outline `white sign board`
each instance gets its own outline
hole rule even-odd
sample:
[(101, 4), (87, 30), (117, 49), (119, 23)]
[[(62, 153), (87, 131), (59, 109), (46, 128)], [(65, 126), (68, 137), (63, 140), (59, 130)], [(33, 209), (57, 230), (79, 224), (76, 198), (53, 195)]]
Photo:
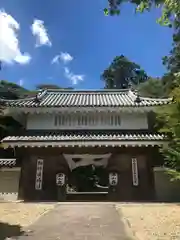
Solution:
[(36, 190), (41, 190), (42, 188), (43, 174), (43, 163), (44, 163), (43, 159), (38, 159), (37, 162), (36, 176), (35, 187)]
[(138, 186), (139, 184), (138, 174), (138, 170), (137, 159), (136, 158), (132, 158), (132, 178), (133, 184), (134, 186)]

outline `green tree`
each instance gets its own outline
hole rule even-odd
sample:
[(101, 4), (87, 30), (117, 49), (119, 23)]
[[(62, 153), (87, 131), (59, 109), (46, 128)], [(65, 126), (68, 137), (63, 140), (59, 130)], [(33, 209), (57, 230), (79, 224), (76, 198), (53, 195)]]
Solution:
[(174, 34), (173, 39), (173, 47), (168, 56), (165, 56), (163, 59), (163, 64), (168, 68), (166, 69), (172, 73), (177, 73), (179, 71), (180, 67), (180, 28), (178, 32), (179, 33)]
[(22, 87), (17, 84), (3, 80), (1, 80), (0, 83), (0, 139), (5, 136), (11, 134), (12, 134), (17, 131), (21, 128), (20, 124), (11, 117), (7, 116), (4, 115), (3, 111), (5, 107), (4, 105), (4, 101), (1, 99), (12, 99), (14, 100), (19, 98), (23, 98), (26, 93), (30, 92), (26, 89)]
[(137, 89), (140, 95), (144, 97), (161, 98), (166, 96), (166, 91), (165, 93), (164, 88), (163, 81), (159, 78), (149, 78), (146, 82), (142, 83), (137, 86)]
[[(164, 85), (164, 89), (166, 93), (173, 97), (173, 104), (168, 105), (161, 108), (161, 109), (158, 113), (158, 119), (162, 127), (160, 131), (168, 135), (169, 140), (169, 144), (166, 149), (162, 149), (162, 153), (164, 154), (165, 160), (165, 165), (171, 168), (170, 172), (172, 179), (180, 179), (180, 73), (179, 75), (180, 67), (180, 21), (176, 19), (176, 24), (174, 24), (173, 47), (168, 56), (163, 58), (163, 63), (166, 67), (168, 71), (162, 78), (162, 81)], [(180, 19), (180, 16), (177, 17)]]
[(178, 73), (180, 69), (180, 24), (174, 27), (173, 42), (172, 49), (168, 55), (163, 58), (163, 63), (166, 67), (167, 69), (167, 73), (162, 77), (162, 81), (165, 87), (165, 91), (167, 94), (171, 92), (174, 88), (176, 85), (176, 81), (175, 76), (174, 74)]
[(144, 70), (141, 69), (139, 65), (127, 59), (125, 56), (121, 55), (114, 58), (114, 59), (108, 68), (104, 70), (103, 75), (102, 73), (101, 78), (105, 83), (105, 88), (112, 89), (116, 88), (117, 89), (128, 88), (128, 87), (130, 84), (135, 85), (140, 84), (138, 83), (143, 82), (147, 79), (147, 75)]
[(22, 87), (15, 83), (10, 82), (5, 80), (0, 80), (0, 98), (11, 99), (17, 99), (22, 97), (29, 92), (28, 90)]
[(165, 165), (169, 167), (171, 169), (169, 172), (174, 180), (180, 179), (180, 74), (175, 74), (176, 80), (176, 85), (173, 90), (172, 89), (171, 95), (173, 98), (172, 104), (167, 105), (158, 110), (157, 115), (158, 122), (160, 123), (162, 127), (160, 130), (160, 132), (164, 133), (168, 136), (169, 144), (167, 148), (162, 148), (162, 152), (165, 158)]

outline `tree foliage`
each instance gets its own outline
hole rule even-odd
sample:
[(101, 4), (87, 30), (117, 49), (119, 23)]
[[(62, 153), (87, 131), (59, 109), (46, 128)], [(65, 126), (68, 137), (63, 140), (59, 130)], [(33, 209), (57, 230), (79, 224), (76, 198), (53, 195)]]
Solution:
[[(179, 74), (180, 68), (180, 21), (179, 22), (176, 17), (176, 23), (177, 23), (174, 27), (173, 44), (172, 49), (169, 54), (169, 55), (163, 58), (163, 63), (167, 69), (167, 73), (163, 76), (162, 81), (165, 87), (165, 91), (170, 94), (173, 98), (173, 104), (165, 106), (158, 112), (158, 119), (163, 126), (160, 131), (168, 134), (169, 140), (169, 145), (166, 149), (162, 149), (162, 152), (165, 158), (165, 164), (171, 169), (169, 172), (173, 180), (174, 179), (180, 179), (180, 72)], [(180, 15), (179, 18), (180, 20)]]
[(162, 80), (159, 78), (149, 78), (146, 82), (142, 83), (137, 86), (137, 89), (140, 95), (144, 97), (161, 98), (166, 97), (167, 95), (165, 91), (164, 90), (165, 87)]
[[(0, 83), (0, 98), (7, 99), (12, 99), (14, 100), (25, 96), (23, 95), (28, 93), (28, 90), (24, 88), (23, 88), (17, 84), (3, 80), (1, 80)], [(11, 134), (17, 131), (21, 128), (20, 124), (11, 117), (6, 116), (5, 117), (3, 113), (4, 111), (4, 107), (2, 103), (0, 101), (0, 138), (1, 138), (9, 134)]]
[(104, 9), (104, 13), (106, 16), (109, 15), (113, 16), (114, 15), (118, 15), (120, 14), (121, 6), (123, 3), (130, 3), (134, 4), (135, 8), (135, 12), (139, 12), (141, 13), (145, 11), (150, 11), (153, 7), (160, 8), (162, 11), (161, 17), (157, 20), (158, 23), (162, 25), (168, 26), (170, 27), (175, 26), (175, 27), (179, 25), (179, 23), (178, 19), (180, 19), (180, 1), (178, 0), (108, 0), (108, 7)]
[(130, 61), (129, 59), (122, 55), (115, 57), (112, 62), (108, 68), (104, 70), (103, 74), (101, 76), (102, 79), (105, 83), (105, 88), (112, 89), (116, 88), (117, 89), (128, 88), (130, 84), (131, 85), (136, 85), (147, 80), (147, 75), (143, 69), (141, 69), (139, 65), (135, 63)]
[(28, 90), (22, 87), (15, 83), (9, 82), (5, 80), (0, 80), (0, 98), (11, 99), (18, 99), (20, 97), (24, 97), (22, 96), (28, 92)]
[(171, 73), (177, 73), (180, 69), (180, 30), (179, 28), (178, 33), (174, 34), (173, 39), (173, 47), (168, 56), (165, 56), (163, 59), (163, 63)]
[(169, 105), (167, 105), (158, 110), (157, 114), (157, 118), (162, 127), (159, 131), (164, 133), (168, 136), (169, 142), (169, 144), (167, 148), (162, 149), (162, 152), (165, 158), (165, 165), (172, 169), (174, 169), (169, 172), (171, 175), (173, 180), (174, 179), (180, 179), (180, 74), (176, 75), (176, 85), (174, 89), (172, 90), (171, 95), (173, 98), (173, 103)]

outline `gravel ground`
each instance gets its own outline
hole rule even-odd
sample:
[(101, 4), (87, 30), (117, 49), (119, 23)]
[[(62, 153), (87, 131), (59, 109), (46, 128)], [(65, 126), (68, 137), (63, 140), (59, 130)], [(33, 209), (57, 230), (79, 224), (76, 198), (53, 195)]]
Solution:
[(26, 203), (0, 203), (0, 222), (3, 223), (7, 223), (11, 225), (21, 225), (19, 226), (25, 227), (31, 224), (38, 219), (41, 215), (50, 210), (55, 206), (52, 204), (38, 204), (30, 203), (32, 204)]
[[(116, 206), (118, 210), (123, 214), (124, 218), (128, 223), (138, 240), (180, 240), (180, 204), (118, 204)], [(0, 240), (10, 235), (6, 233), (12, 232), (12, 236), (20, 234), (20, 229), (17, 229), (17, 226), (22, 227), (26, 227), (30, 225), (36, 221), (41, 215), (54, 208), (54, 204), (18, 203), (0, 203)]]
[(131, 228), (135, 235), (139, 240), (180, 240), (180, 204), (117, 204), (117, 208), (123, 215), (128, 224)]

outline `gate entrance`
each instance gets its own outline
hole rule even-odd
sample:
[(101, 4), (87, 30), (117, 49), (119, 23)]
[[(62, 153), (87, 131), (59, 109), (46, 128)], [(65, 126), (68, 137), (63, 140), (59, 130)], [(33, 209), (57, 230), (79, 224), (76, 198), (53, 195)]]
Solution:
[(68, 163), (70, 169), (70, 173), (68, 177), (67, 190), (67, 200), (71, 200), (84, 201), (82, 200), (91, 201), (99, 201), (97, 200), (103, 201), (107, 199), (108, 191), (109, 187), (108, 186), (108, 177), (107, 166), (108, 160), (111, 154), (97, 155), (83, 154), (85, 155), (64, 155)]

